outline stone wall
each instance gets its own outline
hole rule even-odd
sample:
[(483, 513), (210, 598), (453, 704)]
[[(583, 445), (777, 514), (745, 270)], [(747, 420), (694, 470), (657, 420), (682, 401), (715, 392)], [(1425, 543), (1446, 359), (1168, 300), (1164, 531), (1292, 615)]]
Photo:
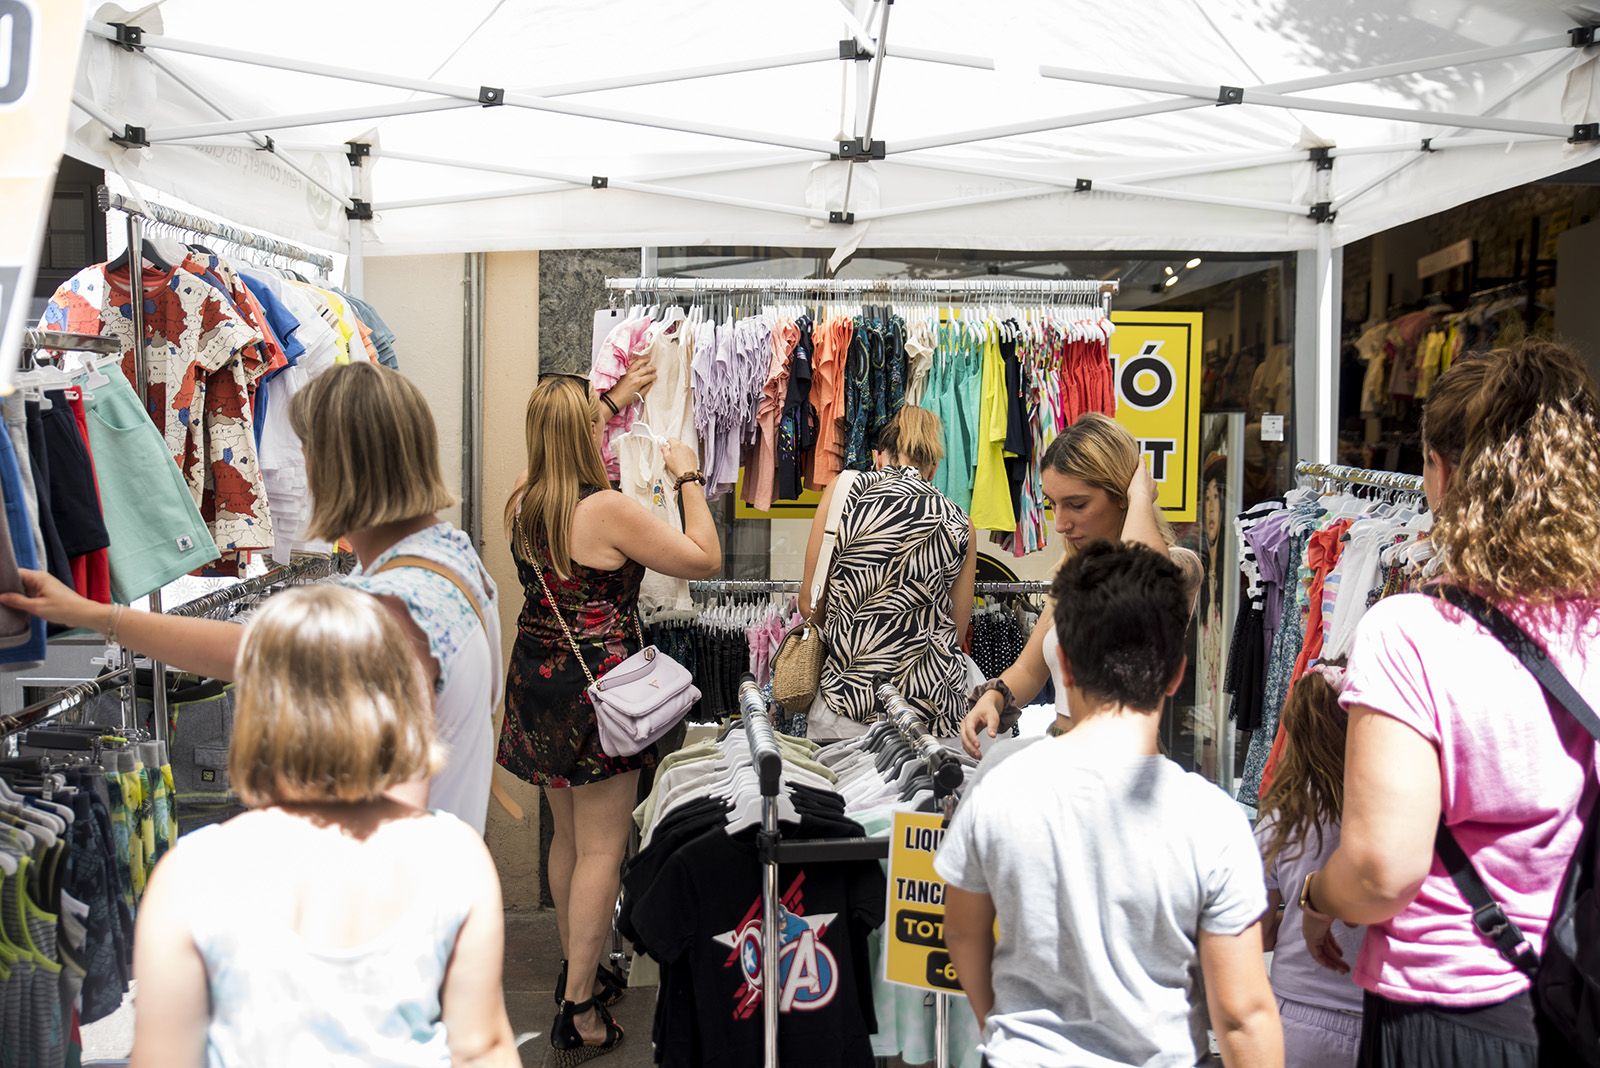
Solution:
[(609, 304), (609, 296), (604, 287), (605, 277), (637, 277), (640, 266), (640, 253), (637, 248), (543, 251), (539, 260), (539, 347), (541, 373), (586, 373), (590, 365), (594, 311)]

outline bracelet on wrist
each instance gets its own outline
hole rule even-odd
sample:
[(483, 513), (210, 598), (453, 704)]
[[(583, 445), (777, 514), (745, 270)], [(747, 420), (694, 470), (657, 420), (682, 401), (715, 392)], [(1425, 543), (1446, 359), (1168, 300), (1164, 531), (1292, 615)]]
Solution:
[(708, 483), (702, 472), (697, 470), (686, 473), (675, 480), (675, 489), (680, 495), (685, 484), (691, 482), (697, 482), (703, 487)]
[(620, 414), (620, 407), (610, 398), (609, 393), (600, 393), (599, 398), (611, 412), (613, 417)]
[(110, 607), (109, 615), (105, 633), (108, 642), (118, 643), (117, 631), (125, 606), (114, 602)]

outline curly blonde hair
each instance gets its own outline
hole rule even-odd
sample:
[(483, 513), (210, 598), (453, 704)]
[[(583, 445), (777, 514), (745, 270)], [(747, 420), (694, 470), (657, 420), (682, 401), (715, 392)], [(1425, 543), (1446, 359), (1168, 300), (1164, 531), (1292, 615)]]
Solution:
[(1581, 358), (1565, 345), (1532, 339), (1450, 367), (1431, 392), (1423, 420), (1424, 447), (1458, 463), (1438, 506), (1432, 536), (1452, 579), (1491, 599), (1546, 605), (1600, 593), (1600, 496), (1600, 395)]

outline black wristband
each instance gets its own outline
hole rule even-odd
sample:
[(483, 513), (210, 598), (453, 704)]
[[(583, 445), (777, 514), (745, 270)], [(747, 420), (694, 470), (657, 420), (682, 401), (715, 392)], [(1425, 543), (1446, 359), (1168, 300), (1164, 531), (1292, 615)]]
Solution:
[(620, 415), (620, 409), (615, 402), (611, 400), (608, 393), (600, 393), (599, 398), (611, 411), (614, 416)]

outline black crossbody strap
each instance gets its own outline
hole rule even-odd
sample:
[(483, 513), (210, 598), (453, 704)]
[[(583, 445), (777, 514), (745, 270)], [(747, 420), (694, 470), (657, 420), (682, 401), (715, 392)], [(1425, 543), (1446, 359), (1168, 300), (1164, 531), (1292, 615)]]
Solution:
[[(1433, 592), (1475, 620), (1506, 647), (1538, 681), (1550, 700), (1564, 708), (1600, 743), (1600, 716), (1566, 679), (1544, 651), (1514, 620), (1485, 600), (1459, 587), (1444, 585)], [(1473, 910), (1472, 919), (1477, 930), (1513, 966), (1531, 978), (1537, 973), (1540, 956), (1490, 893), (1465, 852), (1441, 816), (1434, 846), (1452, 879)]]

